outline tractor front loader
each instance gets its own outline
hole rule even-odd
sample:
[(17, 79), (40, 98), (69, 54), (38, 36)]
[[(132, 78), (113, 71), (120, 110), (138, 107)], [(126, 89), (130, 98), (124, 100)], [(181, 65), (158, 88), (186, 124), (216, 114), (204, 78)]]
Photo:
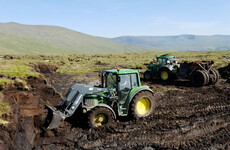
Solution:
[(156, 105), (156, 103), (154, 99), (153, 92), (148, 86), (141, 86), (139, 74), (138, 70), (126, 69), (120, 69), (112, 70), (106, 70), (103, 72), (101, 72), (101, 85), (97, 87), (97, 86), (86, 85), (80, 84), (76, 84), (71, 87), (65, 97), (65, 100), (61, 101), (59, 105), (54, 107), (48, 106), (47, 107), (49, 111), (47, 118), (47, 128), (50, 129), (56, 128), (60, 126), (66, 118), (71, 117), (75, 113), (77, 109), (81, 107), (82, 113), (87, 113), (89, 126), (92, 127), (97, 127), (107, 125), (111, 123), (116, 119), (121, 116), (130, 116), (134, 118), (138, 118), (145, 117), (151, 115)]

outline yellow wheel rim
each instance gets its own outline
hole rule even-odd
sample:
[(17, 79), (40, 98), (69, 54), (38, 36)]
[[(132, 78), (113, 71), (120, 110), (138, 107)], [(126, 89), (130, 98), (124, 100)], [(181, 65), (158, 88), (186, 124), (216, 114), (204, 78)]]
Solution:
[(161, 73), (161, 77), (163, 80), (167, 80), (168, 78), (168, 72), (166, 71), (162, 71)]
[(136, 109), (138, 113), (138, 114), (143, 115), (147, 114), (150, 110), (150, 104), (151, 106), (150, 101), (148, 98), (141, 98), (137, 103), (136, 105)]
[(95, 127), (103, 126), (104, 124), (108, 123), (108, 119), (106, 115), (104, 114), (99, 114), (95, 116), (93, 120), (93, 123)]

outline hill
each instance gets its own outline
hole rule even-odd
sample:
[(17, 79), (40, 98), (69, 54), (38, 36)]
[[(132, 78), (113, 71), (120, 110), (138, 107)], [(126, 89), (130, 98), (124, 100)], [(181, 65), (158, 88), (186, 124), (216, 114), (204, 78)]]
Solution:
[(92, 36), (71, 30), (61, 27), (56, 26), (40, 25), (26, 25), (15, 23), (0, 23), (0, 52), (3, 54), (66, 54), (89, 53), (112, 53), (135, 52), (139, 52), (156, 51), (156, 49), (122, 44), (111, 41), (101, 38)]
[(200, 51), (221, 50), (230, 50), (230, 35), (218, 35), (208, 36), (188, 35), (180, 35), (176, 36), (125, 36), (114, 38), (110, 38), (109, 40), (125, 44), (140, 46), (152, 47), (161, 49), (165, 49), (177, 51)]
[(7, 54), (17, 54), (15, 55), (22, 54), (63, 54), (70, 54), (75, 53), (75, 51), (70, 49), (65, 48), (48, 43), (41, 40), (38, 40), (26, 38), (0, 33), (0, 54), (4, 55)]

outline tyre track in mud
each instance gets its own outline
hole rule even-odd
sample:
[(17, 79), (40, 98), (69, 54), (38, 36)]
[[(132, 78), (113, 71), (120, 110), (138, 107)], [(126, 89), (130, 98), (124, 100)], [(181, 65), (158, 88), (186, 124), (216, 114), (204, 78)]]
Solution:
[[(200, 120), (202, 119), (197, 119), (197, 122), (192, 123), (192, 124), (188, 122), (186, 127), (183, 125), (177, 129), (164, 131), (161, 129), (157, 130), (155, 127), (158, 125), (155, 123), (149, 124), (148, 123), (146, 127), (142, 125), (138, 128), (138, 124), (134, 125), (132, 126), (134, 127), (125, 127), (129, 129), (115, 129), (115, 133), (120, 133), (118, 134), (112, 134), (107, 135), (105, 139), (107, 139), (108, 140), (100, 139), (95, 141), (87, 144), (85, 145), (90, 145), (90, 149), (91, 148), (96, 147), (101, 144), (108, 144), (112, 142), (113, 141), (117, 141), (118, 143), (123, 142), (129, 142), (131, 141), (136, 143), (140, 143), (144, 142), (148, 145), (154, 145), (161, 148), (177, 148), (182, 147), (186, 148), (190, 147), (191, 148), (192, 147), (187, 145), (196, 145), (200, 143), (201, 141), (205, 139), (208, 134), (212, 135), (213, 137), (217, 136), (218, 137), (217, 133), (218, 133), (220, 129), (223, 130), (228, 130), (222, 135), (225, 135), (229, 137), (229, 132), (228, 132), (230, 125), (230, 123), (229, 112), (224, 115), (216, 116), (212, 116), (214, 117), (201, 121)], [(170, 124), (170, 120), (168, 123), (165, 119), (165, 124)], [(209, 141), (209, 145), (212, 145), (211, 141)], [(89, 148), (89, 147), (86, 146), (85, 148)], [(208, 143), (207, 141), (206, 144)]]
[[(96, 147), (101, 144), (108, 144), (112, 141), (123, 142), (130, 142), (138, 143), (141, 145), (148, 145), (160, 148), (181, 148), (185, 149), (192, 148), (207, 148), (211, 146), (216, 147), (221, 147), (223, 148), (229, 145), (228, 143), (217, 144), (213, 144), (212, 141), (219, 137), (224, 136), (229, 137), (230, 117), (229, 119), (230, 110), (230, 106), (228, 98), (224, 98), (218, 100), (214, 98), (208, 99), (203, 101), (202, 108), (197, 107), (198, 100), (182, 102), (183, 108), (179, 105), (174, 105), (167, 103), (161, 104), (161, 107), (165, 108), (164, 113), (155, 112), (158, 116), (154, 115), (145, 121), (148, 123), (138, 122), (133, 122), (128, 125), (124, 128), (115, 127), (114, 132), (120, 134), (112, 134), (107, 135), (105, 139), (111, 139), (109, 140), (104, 140), (100, 139), (85, 145), (90, 145), (90, 147), (84, 147), (87, 148), (91, 148)], [(206, 136), (213, 137), (207, 141)], [(168, 105), (169, 109), (163, 106)], [(195, 119), (194, 119), (190, 116), (195, 116)], [(159, 120), (159, 118), (164, 118), (163, 120)], [(159, 114), (164, 115), (159, 117)], [(174, 108), (172, 110), (170, 106)], [(220, 139), (218, 143), (221, 143)], [(219, 133), (221, 130), (222, 134)], [(96, 145), (92, 144), (95, 142)]]
[[(226, 123), (224, 119), (213, 119), (215, 120), (210, 120), (206, 122), (200, 123), (196, 123), (191, 127), (187, 127), (175, 130), (168, 131), (166, 132), (162, 132), (159, 134), (156, 133), (156, 131), (137, 130), (132, 132), (128, 132), (116, 134), (109, 135), (107, 136), (103, 139), (99, 139), (86, 143), (83, 147), (87, 149), (89, 148), (93, 148), (98, 147), (105, 145), (110, 145), (115, 141), (118, 143), (125, 143), (132, 142), (137, 144), (144, 145), (152, 146), (160, 148), (192, 148), (192, 144), (194, 149), (195, 148), (202, 148), (202, 145), (199, 144), (200, 142), (205, 140), (207, 136), (207, 135), (211, 135), (207, 137), (221, 136), (220, 137), (224, 135), (224, 136), (229, 137), (229, 132), (230, 122)], [(210, 141), (205, 141), (205, 144), (209, 146), (213, 144), (211, 139)]]

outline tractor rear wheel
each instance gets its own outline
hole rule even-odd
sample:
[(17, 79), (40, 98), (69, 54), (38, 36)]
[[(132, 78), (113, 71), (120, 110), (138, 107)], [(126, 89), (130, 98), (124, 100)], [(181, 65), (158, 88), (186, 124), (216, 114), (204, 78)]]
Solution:
[(160, 70), (159, 75), (161, 80), (164, 81), (169, 81), (171, 78), (171, 74), (169, 70), (169, 69), (164, 68)]
[(208, 83), (207, 80), (207, 76), (205, 72), (201, 70), (197, 70), (193, 72), (191, 77), (191, 81), (194, 86), (203, 86), (207, 84)]
[(104, 107), (97, 107), (93, 109), (89, 114), (89, 126), (94, 128), (104, 126), (110, 125), (114, 120), (114, 116), (110, 110)]
[(152, 114), (152, 113), (156, 106), (156, 103), (154, 99), (153, 93), (152, 93), (149, 91), (142, 91), (138, 93), (137, 93), (132, 101), (131, 106), (130, 113), (133, 118), (139, 118), (146, 117)]
[(144, 79), (148, 81), (152, 79), (153, 78), (152, 73), (148, 70), (144, 72)]

